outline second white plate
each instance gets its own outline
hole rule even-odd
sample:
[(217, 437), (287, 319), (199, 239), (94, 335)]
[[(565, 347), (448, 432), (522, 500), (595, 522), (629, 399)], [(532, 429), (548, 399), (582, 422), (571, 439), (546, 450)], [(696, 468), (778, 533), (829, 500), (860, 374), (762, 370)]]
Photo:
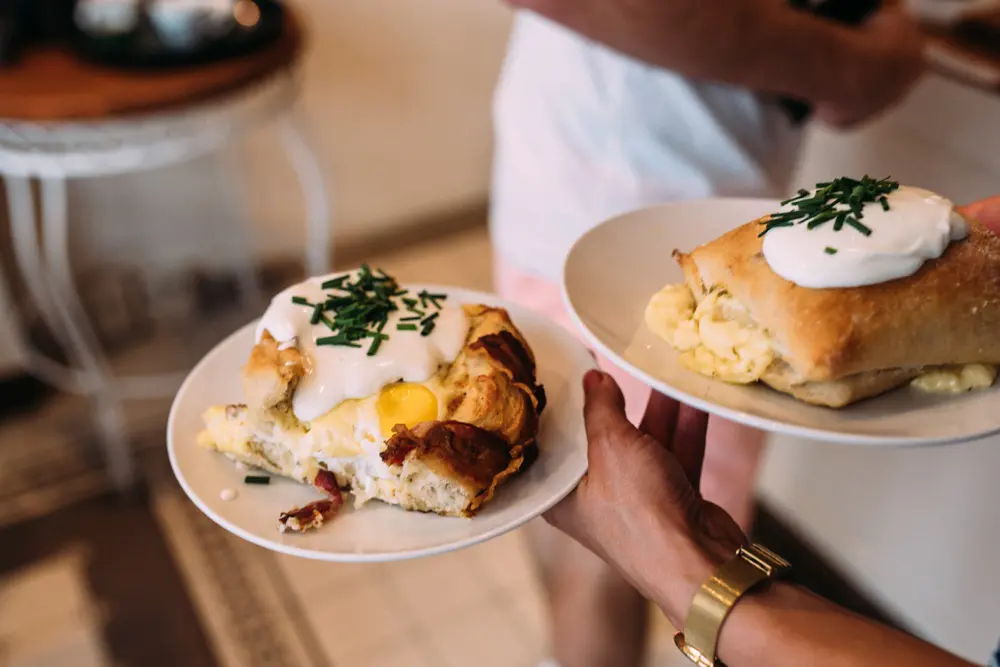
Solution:
[(683, 281), (682, 273), (670, 254), (675, 249), (687, 251), (714, 239), (730, 229), (779, 209), (777, 201), (756, 199), (717, 199), (676, 203), (640, 210), (609, 220), (584, 235), (572, 249), (564, 269), (564, 293), (568, 307), (591, 343), (623, 368), (661, 392), (706, 411), (764, 430), (835, 442), (868, 445), (928, 445), (967, 441), (1000, 432), (1000, 388), (954, 396), (933, 396), (906, 387), (840, 410), (811, 406), (762, 386), (734, 386), (686, 370), (670, 345), (646, 329), (642, 315), (651, 296), (663, 286)]
[[(495, 499), (471, 520), (410, 512), (374, 501), (359, 510), (347, 507), (327, 525), (306, 534), (278, 533), (277, 518), (281, 512), (321, 498), (316, 489), (276, 476), (268, 486), (250, 486), (243, 483), (245, 472), (239, 472), (228, 458), (197, 446), (196, 437), (203, 427), (201, 415), (210, 405), (242, 402), (240, 371), (254, 343), (254, 324), (246, 325), (218, 345), (192, 371), (177, 394), (169, 418), (166, 440), (172, 469), (185, 492), (201, 511), (228, 531), (258, 545), (279, 552), (312, 559), (347, 562), (399, 560), (442, 553), (490, 540), (542, 514), (572, 491), (587, 469), (581, 378), (595, 364), (588, 350), (562, 327), (530, 311), (487, 294), (439, 286), (407, 285), (413, 291), (447, 292), (452, 303), (482, 303), (506, 308), (535, 353), (539, 381), (544, 387), (549, 401), (540, 421), (538, 460), (527, 470), (500, 488)], [(237, 490), (236, 499), (224, 500), (219, 495), (225, 489)]]

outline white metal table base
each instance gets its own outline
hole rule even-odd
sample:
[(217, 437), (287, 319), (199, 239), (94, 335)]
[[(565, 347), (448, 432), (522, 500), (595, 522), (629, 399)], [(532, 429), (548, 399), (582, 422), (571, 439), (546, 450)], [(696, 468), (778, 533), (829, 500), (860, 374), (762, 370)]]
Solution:
[[(287, 72), (247, 94), (191, 112), (144, 119), (138, 123), (107, 122), (84, 127), (62, 124), (42, 126), (0, 121), (0, 170), (6, 182), (14, 253), (29, 294), (45, 322), (67, 354), (70, 364), (65, 366), (26, 346), (29, 372), (63, 390), (88, 396), (94, 404), (96, 425), (110, 482), (122, 493), (132, 488), (136, 477), (126, 425), (124, 404), (125, 400), (170, 396), (179, 386), (183, 373), (116, 378), (74, 286), (71, 262), (67, 204), (67, 179), (138, 171), (189, 160), (219, 148), (263, 120), (277, 116), (279, 137), (302, 188), (306, 206), (306, 244), (304, 264), (310, 276), (329, 272), (332, 251), (331, 210), (325, 168), (312, 147), (304, 121), (294, 108), (295, 82)], [(242, 290), (256, 289), (256, 270), (251, 256), (239, 271)], [(38, 181), (40, 193), (37, 209), (32, 184)]]

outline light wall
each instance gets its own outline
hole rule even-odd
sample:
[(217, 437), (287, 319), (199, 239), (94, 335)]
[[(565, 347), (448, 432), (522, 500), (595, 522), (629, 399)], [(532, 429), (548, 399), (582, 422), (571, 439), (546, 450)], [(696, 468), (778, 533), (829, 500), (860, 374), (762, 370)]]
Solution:
[[(316, 0), (296, 4), (305, 11), (310, 40), (302, 74), (304, 83), (303, 110), (313, 129), (316, 148), (329, 165), (329, 184), (335, 196), (334, 229), (338, 242), (349, 242), (381, 235), (398, 224), (486, 200), (491, 146), (490, 101), (505, 45), (511, 15), (499, 0)], [(264, 129), (222, 154), (177, 167), (135, 175), (79, 182), (72, 186), (71, 205), (76, 261), (81, 265), (119, 261), (142, 263), (153, 273), (187, 263), (224, 264), (249, 251), (262, 256), (298, 253), (303, 240), (304, 207), (298, 185), (273, 132)]]

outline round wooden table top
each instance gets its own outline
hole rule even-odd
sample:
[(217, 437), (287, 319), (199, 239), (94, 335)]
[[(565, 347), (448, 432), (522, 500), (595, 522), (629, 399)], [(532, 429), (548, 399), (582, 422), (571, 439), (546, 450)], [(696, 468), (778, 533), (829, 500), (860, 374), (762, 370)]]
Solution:
[(0, 119), (38, 122), (99, 120), (136, 114), (165, 111), (171, 108), (205, 101), (258, 81), (294, 63), (301, 52), (304, 41), (303, 29), (297, 17), (286, 6), (284, 34), (268, 47), (252, 54), (197, 67), (159, 71), (132, 71), (111, 69), (80, 60), (69, 49), (49, 46), (29, 48), (16, 65), (0, 68)]

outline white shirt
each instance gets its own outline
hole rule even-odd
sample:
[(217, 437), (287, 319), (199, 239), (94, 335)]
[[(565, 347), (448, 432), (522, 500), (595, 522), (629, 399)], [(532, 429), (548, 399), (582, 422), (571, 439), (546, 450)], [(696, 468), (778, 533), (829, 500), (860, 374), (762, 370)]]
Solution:
[(694, 81), (614, 52), (534, 14), (518, 12), (494, 103), (495, 148), (491, 205), (491, 232), (495, 248), (503, 260), (531, 274), (558, 282), (567, 252), (578, 237), (601, 221), (635, 208), (674, 200), (721, 196), (777, 196), (784, 193), (794, 165), (801, 134), (778, 106), (750, 92), (724, 85)]

